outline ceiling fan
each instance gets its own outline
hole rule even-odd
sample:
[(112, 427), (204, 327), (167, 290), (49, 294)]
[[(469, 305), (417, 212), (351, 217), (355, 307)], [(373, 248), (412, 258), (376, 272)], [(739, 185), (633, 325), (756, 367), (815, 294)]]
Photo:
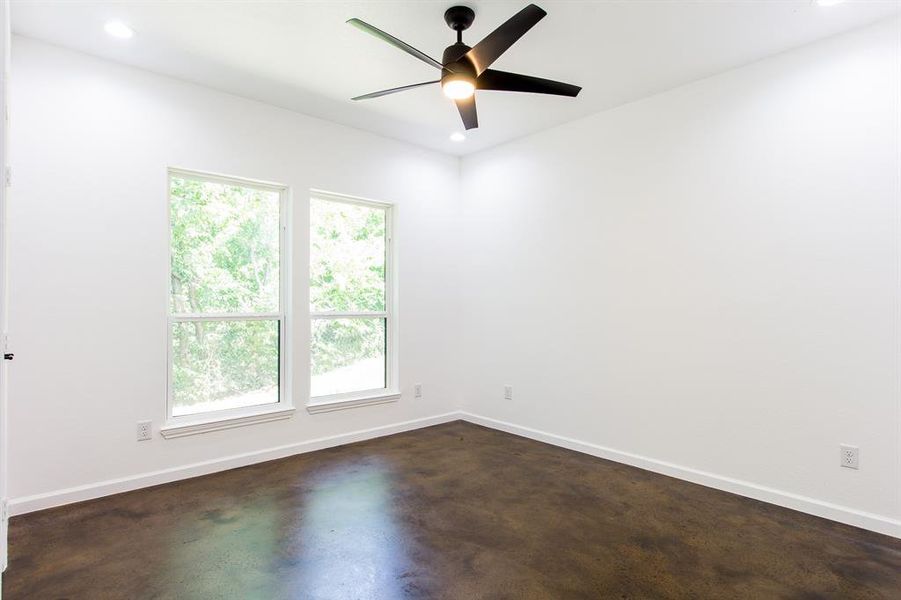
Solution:
[(462, 32), (470, 27), (475, 17), (474, 10), (465, 6), (453, 6), (443, 14), (447, 25), (457, 33), (457, 41), (445, 49), (440, 62), (385, 32), (357, 18), (349, 19), (348, 23), (386, 42), (441, 71), (441, 79), (383, 90), (355, 97), (354, 101), (375, 98), (440, 82), (445, 95), (454, 100), (467, 130), (479, 127), (474, 94), (475, 90), (526, 92), (576, 97), (581, 90), (580, 86), (525, 75), (490, 69), (490, 65), (548, 13), (534, 4), (530, 4), (501, 25), (472, 48), (462, 42)]

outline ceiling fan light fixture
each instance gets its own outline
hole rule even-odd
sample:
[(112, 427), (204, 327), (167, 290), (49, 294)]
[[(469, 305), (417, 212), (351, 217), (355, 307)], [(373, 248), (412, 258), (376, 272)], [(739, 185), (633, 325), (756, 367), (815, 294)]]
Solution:
[(445, 78), (442, 82), (442, 88), (445, 95), (449, 98), (456, 100), (460, 100), (469, 98), (474, 94), (475, 86), (471, 78), (464, 76), (451, 75)]
[(474, 10), (466, 6), (451, 6), (445, 13), (445, 22), (456, 34), (456, 42), (445, 48), (440, 62), (397, 38), (357, 18), (348, 19), (347, 23), (391, 45), (441, 72), (441, 79), (412, 84), (379, 91), (351, 98), (355, 101), (377, 98), (440, 82), (444, 95), (453, 100), (466, 130), (477, 129), (479, 124), (474, 94), (477, 89), (481, 92), (492, 91), (518, 92), (576, 97), (581, 90), (579, 86), (532, 76), (495, 70), (489, 67), (548, 13), (534, 4), (529, 4), (498, 27), (474, 46), (463, 43), (462, 35), (471, 25), (475, 16)]

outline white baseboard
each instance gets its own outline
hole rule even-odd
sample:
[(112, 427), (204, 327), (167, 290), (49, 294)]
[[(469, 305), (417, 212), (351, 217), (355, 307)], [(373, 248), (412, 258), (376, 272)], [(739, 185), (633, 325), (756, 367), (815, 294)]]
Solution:
[(282, 446), (156, 471), (13, 499), (9, 503), (9, 512), (13, 516), (82, 501), (204, 475), (309, 452), (385, 436), (461, 419), (460, 413), (451, 412), (444, 414), (332, 436), (320, 438)]
[(749, 482), (702, 471), (545, 432), (486, 417), (461, 411), (459, 417), (469, 422), (587, 454), (621, 463), (758, 500), (895, 537), (901, 539), (901, 521), (882, 515), (874, 514)]
[[(8, 525), (9, 511), (8, 507), (9, 503), (7, 498), (0, 498), (0, 578), (7, 567), (8, 563)], [(2, 580), (0, 580), (0, 596), (2, 596)]]
[(445, 414), (291, 444), (167, 469), (9, 500), (9, 513), (13, 516), (44, 509), (208, 474), (290, 456), (421, 428), (461, 419), (476, 424), (684, 480), (895, 537), (901, 539), (901, 521), (886, 516), (870, 513), (745, 481), (702, 471), (549, 433), (535, 429), (466, 412), (450, 412)]

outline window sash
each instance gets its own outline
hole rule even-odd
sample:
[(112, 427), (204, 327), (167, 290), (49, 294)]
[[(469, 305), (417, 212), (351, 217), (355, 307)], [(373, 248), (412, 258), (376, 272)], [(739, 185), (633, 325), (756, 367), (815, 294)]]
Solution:
[(312, 189), (309, 194), (311, 199), (355, 205), (385, 211), (385, 311), (310, 311), (310, 324), (315, 320), (328, 320), (354, 318), (385, 318), (385, 355), (384, 359), (385, 387), (318, 396), (312, 396), (312, 372), (307, 389), (310, 407), (335, 401), (368, 397), (393, 392), (397, 387), (396, 322), (394, 300), (394, 280), (395, 274), (393, 238), (394, 216), (395, 207), (391, 204)]
[[(288, 187), (283, 185), (230, 176), (199, 172), (178, 168), (168, 168), (166, 201), (168, 237), (167, 242), (167, 357), (167, 381), (166, 414), (167, 424), (189, 423), (195, 421), (225, 420), (249, 414), (256, 414), (265, 409), (289, 409), (293, 407), (292, 396), (289, 386), (291, 381), (289, 370), (290, 342), (288, 313), (290, 282), (290, 259), (288, 230), (289, 216)], [(172, 178), (180, 178), (203, 182), (231, 185), (278, 193), (279, 211), (279, 312), (227, 313), (173, 313), (172, 308), (171, 270), (172, 266), (171, 211)], [(204, 321), (255, 321), (269, 320), (278, 322), (278, 401), (268, 404), (174, 416), (173, 371), (174, 362), (173, 351), (173, 330), (176, 323)]]
[(170, 357), (170, 376), (168, 409), (170, 422), (179, 422), (185, 420), (202, 419), (207, 420), (211, 417), (226, 415), (230, 416), (239, 415), (245, 412), (255, 412), (276, 407), (284, 407), (284, 387), (287, 381), (284, 371), (284, 364), (282, 359), (286, 342), (285, 322), (278, 317), (266, 318), (252, 318), (208, 319), (170, 319), (168, 336), (170, 341), (170, 353), (174, 346), (172, 340), (175, 326), (179, 324), (212, 322), (231, 323), (265, 321), (276, 325), (278, 335), (275, 341), (277, 354), (278, 354), (276, 383), (277, 387), (277, 399), (273, 402), (195, 412), (178, 415), (174, 414), (175, 407), (171, 371), (174, 367), (174, 357)]
[[(226, 419), (267, 409), (282, 409), (292, 408), (288, 386), (290, 380), (286, 369), (289, 343), (286, 318), (277, 316), (250, 315), (246, 317), (222, 318), (217, 315), (211, 318), (183, 318), (170, 316), (167, 331), (168, 368), (167, 373), (167, 423), (172, 424), (201, 420), (207, 421), (213, 418)], [(278, 326), (277, 348), (278, 356), (278, 394), (276, 402), (180, 415), (174, 415), (174, 374), (173, 339), (174, 325), (181, 323), (202, 322), (241, 322), (244, 321), (275, 321)]]

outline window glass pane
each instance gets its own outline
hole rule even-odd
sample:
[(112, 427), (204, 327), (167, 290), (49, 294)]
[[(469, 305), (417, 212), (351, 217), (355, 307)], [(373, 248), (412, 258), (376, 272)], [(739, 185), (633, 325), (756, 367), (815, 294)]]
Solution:
[(338, 318), (334, 319), (312, 319), (312, 363), (311, 396), (315, 397), (350, 392), (386, 388), (385, 342), (386, 338), (386, 318)]
[(313, 198), (311, 202), (311, 245), (310, 284), (311, 312), (332, 311), (352, 312), (385, 310), (386, 237), (386, 211), (383, 209)]
[(198, 321), (174, 323), (172, 333), (172, 411), (174, 416), (274, 403), (279, 402), (279, 322), (275, 320), (251, 321)]
[(238, 312), (243, 313), (279, 311), (279, 222), (280, 200), (278, 192), (261, 190), (229, 184), (204, 182), (172, 176), (170, 186), (171, 270), (171, 309), (173, 314)]

